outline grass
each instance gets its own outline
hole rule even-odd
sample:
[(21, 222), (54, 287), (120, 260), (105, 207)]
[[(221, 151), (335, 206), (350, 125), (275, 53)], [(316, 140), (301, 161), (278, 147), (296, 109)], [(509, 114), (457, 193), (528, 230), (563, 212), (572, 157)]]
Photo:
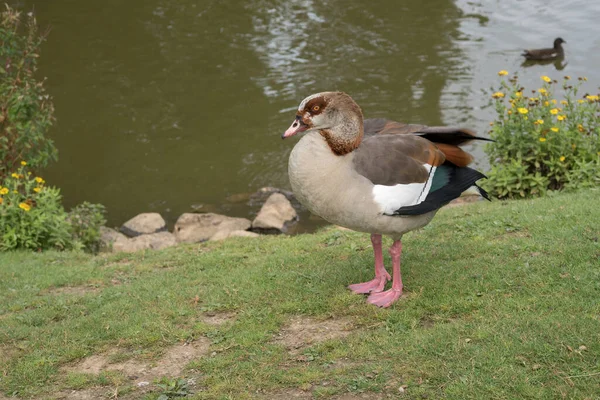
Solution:
[[(347, 284), (372, 278), (372, 257), (368, 235), (328, 228), (316, 234), (287, 237), (242, 238), (141, 253), (93, 256), (66, 252), (14, 252), (0, 254), (0, 393), (26, 398), (57, 398), (66, 391), (97, 388), (120, 398), (158, 399), (165, 382), (177, 382), (173, 376), (150, 384), (155, 391), (141, 393), (127, 376), (118, 371), (103, 371), (97, 374), (64, 370), (93, 354), (110, 354), (112, 363), (132, 359), (156, 362), (169, 347), (182, 342), (209, 341), (209, 352), (186, 363), (182, 377), (193, 378), (190, 397), (201, 399), (287, 398), (291, 392), (310, 398), (359, 398), (360, 393), (372, 398), (398, 397), (402, 386), (403, 398), (494, 399), (597, 399), (600, 392), (600, 236), (599, 190), (593, 190), (532, 200), (475, 204), (442, 210), (428, 227), (405, 236), (403, 259), (404, 297), (389, 310), (377, 309), (344, 288)], [(274, 338), (295, 318), (351, 324), (344, 334), (291, 350)], [(207, 324), (206, 314), (229, 312), (236, 316), (221, 325)]]

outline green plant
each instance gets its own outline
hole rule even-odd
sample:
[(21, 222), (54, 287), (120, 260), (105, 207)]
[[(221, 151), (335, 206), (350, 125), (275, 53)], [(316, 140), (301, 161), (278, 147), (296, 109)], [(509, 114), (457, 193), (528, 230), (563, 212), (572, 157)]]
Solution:
[(31, 12), (24, 16), (6, 5), (6, 10), (0, 13), (0, 181), (17, 168), (20, 160), (26, 159), (33, 168), (42, 167), (57, 159), (57, 151), (52, 141), (45, 136), (54, 119), (54, 108), (50, 97), (45, 91), (42, 81), (37, 81), (34, 77), (39, 50), (46, 35), (38, 32), (36, 20)]
[(0, 251), (10, 250), (19, 248), (36, 250), (55, 249), (84, 249), (91, 252), (97, 252), (99, 248), (99, 229), (104, 223), (104, 206), (85, 202), (75, 207), (68, 214), (64, 209), (61, 203), (62, 197), (58, 188), (46, 186), (43, 178), (34, 175), (28, 169), (26, 161), (20, 161), (21, 166), (0, 182)]
[(61, 204), (61, 196), (58, 189), (44, 186), (45, 181), (40, 177), (35, 177), (26, 167), (27, 163), (23, 160), (20, 167), (3, 181), (0, 181), (0, 250), (7, 250), (21, 248), (38, 250), (51, 248), (63, 249), (72, 247), (71, 227), (67, 219), (67, 214)]
[[(587, 78), (579, 78), (579, 82), (571, 84), (567, 75), (562, 83), (563, 99), (559, 101), (555, 98), (553, 92), (558, 83), (545, 76), (541, 77), (544, 83), (541, 88), (533, 91), (533, 97), (525, 96), (523, 87), (519, 84), (517, 75), (507, 81), (501, 80), (500, 89), (491, 96), (495, 99), (497, 118), (492, 124), (490, 135), (495, 141), (487, 146), (486, 150), (492, 167), (483, 186), (491, 193), (500, 198), (516, 198), (543, 195), (549, 190), (572, 189), (597, 186), (600, 182), (600, 96), (587, 94), (577, 99), (581, 83)], [(505, 76), (508, 72), (500, 71), (499, 76)]]
[(83, 202), (72, 209), (68, 215), (68, 220), (71, 226), (73, 238), (82, 244), (86, 251), (95, 253), (99, 252), (100, 236), (99, 228), (105, 224), (106, 220), (104, 216), (105, 212), (105, 207), (100, 204), (92, 204), (87, 202)]
[(164, 378), (157, 386), (161, 388), (162, 392), (156, 400), (167, 400), (179, 397), (185, 397), (192, 393), (188, 386), (188, 382), (184, 379), (168, 379)]

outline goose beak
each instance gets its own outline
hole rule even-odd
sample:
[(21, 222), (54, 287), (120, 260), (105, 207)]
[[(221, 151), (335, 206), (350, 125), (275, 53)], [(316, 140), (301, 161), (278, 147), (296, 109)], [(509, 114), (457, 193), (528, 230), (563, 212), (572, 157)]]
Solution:
[(306, 131), (309, 127), (302, 121), (300, 116), (297, 116), (293, 123), (291, 125), (282, 135), (282, 139), (284, 139), (292, 136), (298, 133), (300, 133)]

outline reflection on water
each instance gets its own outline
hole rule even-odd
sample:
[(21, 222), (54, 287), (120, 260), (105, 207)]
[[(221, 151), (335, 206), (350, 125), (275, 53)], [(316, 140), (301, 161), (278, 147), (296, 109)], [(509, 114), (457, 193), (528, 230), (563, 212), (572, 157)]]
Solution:
[[(115, 225), (142, 211), (158, 211), (172, 221), (191, 207), (242, 216), (250, 215), (257, 209), (225, 199), (234, 194), (253, 191), (264, 185), (287, 187), (287, 157), (294, 143), (279, 140), (281, 132), (289, 125), (300, 100), (313, 92), (344, 89), (358, 101), (367, 117), (386, 117), (415, 123), (464, 125), (485, 132), (493, 115), (490, 98), (500, 68), (519, 73), (524, 84), (537, 85), (541, 74), (560, 79), (561, 74), (587, 75), (590, 82), (599, 82), (600, 40), (588, 33), (595, 31), (600, 2), (519, 1), (487, 2), (433, 0), (426, 3), (383, 0), (364, 2), (298, 0), (218, 1), (166, 0), (79, 2), (72, 0), (26, 0), (24, 8), (35, 8), (40, 25), (52, 25), (52, 32), (42, 51), (40, 70), (48, 79), (48, 91), (54, 95), (58, 121), (51, 133), (60, 151), (60, 161), (45, 172), (48, 182), (62, 188), (68, 206), (86, 200), (105, 204)], [(541, 46), (558, 36), (565, 38), (566, 60), (561, 64), (522, 65), (521, 49)], [(474, 149), (480, 164), (486, 166), (481, 147)]]
[(519, 66), (522, 68), (527, 68), (537, 66), (545, 66), (552, 65), (557, 71), (561, 71), (568, 65), (567, 61), (563, 58), (558, 58), (553, 60), (546, 60), (540, 61), (526, 60)]

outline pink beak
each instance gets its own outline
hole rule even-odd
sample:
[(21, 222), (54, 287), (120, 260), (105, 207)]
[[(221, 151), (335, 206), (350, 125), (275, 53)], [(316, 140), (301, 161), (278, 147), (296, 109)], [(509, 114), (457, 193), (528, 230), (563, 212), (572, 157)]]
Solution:
[(300, 117), (297, 117), (293, 123), (291, 125), (282, 135), (282, 139), (284, 139), (307, 130), (309, 127), (301, 121)]

